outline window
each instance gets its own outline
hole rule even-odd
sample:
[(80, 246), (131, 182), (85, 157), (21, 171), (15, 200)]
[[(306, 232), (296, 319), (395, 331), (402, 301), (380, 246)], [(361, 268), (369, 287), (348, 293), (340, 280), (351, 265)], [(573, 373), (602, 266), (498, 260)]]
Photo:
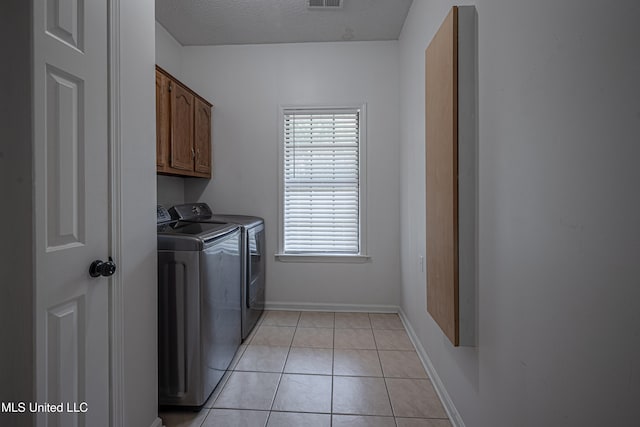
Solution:
[(280, 256), (347, 257), (364, 256), (365, 252), (363, 199), (364, 191), (364, 106), (354, 108), (283, 108), (281, 116), (281, 209)]

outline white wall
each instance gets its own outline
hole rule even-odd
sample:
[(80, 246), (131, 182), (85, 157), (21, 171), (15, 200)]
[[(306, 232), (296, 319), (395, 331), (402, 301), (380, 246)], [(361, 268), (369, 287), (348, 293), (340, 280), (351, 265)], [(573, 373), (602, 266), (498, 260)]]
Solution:
[(161, 205), (167, 208), (179, 204), (185, 203), (184, 192), (184, 183), (185, 179), (180, 177), (157, 175), (157, 204)]
[[(34, 313), (33, 294), (33, 207), (32, 192), (33, 180), (31, 118), (32, 99), (31, 94), (31, 3), (20, 0), (4, 0), (0, 5), (0, 51), (4, 53), (1, 73), (2, 81), (6, 82), (0, 104), (0, 191), (3, 203), (0, 209), (0, 223), (5, 224), (0, 243), (0, 402), (32, 401), (34, 397), (34, 369), (33, 320)], [(0, 413), (0, 425), (21, 427), (32, 426), (34, 421), (33, 414), (17, 414)]]
[(155, 57), (154, 0), (143, 0), (134, 2), (120, 1), (121, 56), (120, 69), (121, 82), (122, 182), (123, 191), (121, 201), (124, 220), (122, 227), (122, 259), (118, 261), (119, 273), (123, 280), (124, 318), (124, 411), (125, 425), (146, 427), (157, 421), (157, 258), (155, 212), (156, 197), (155, 148), (155, 104), (154, 67)]
[[(281, 303), (397, 305), (399, 294), (399, 115), (398, 42), (371, 42), (191, 47), (183, 48), (183, 82), (213, 103), (213, 177), (212, 181), (188, 179), (185, 185), (186, 200), (200, 200), (210, 203), (217, 212), (257, 215), (265, 218), (267, 233), (267, 299), (270, 304)], [(282, 104), (306, 105), (356, 103), (368, 104), (368, 246), (372, 261), (364, 264), (313, 264), (277, 262), (273, 259), (277, 249), (278, 201), (278, 107)]]
[(634, 1), (605, 2), (502, 0), (476, 0), (478, 17), (479, 93), (479, 280), (478, 295), (479, 347), (454, 349), (425, 311), (425, 274), (420, 272), (417, 257), (425, 252), (424, 139), (424, 51), (453, 2), (414, 0), (401, 36), (401, 139), (402, 307), (467, 427), (635, 425), (640, 417), (640, 273), (640, 202), (638, 194), (640, 146), (640, 57), (638, 53), (640, 6)]
[[(182, 71), (182, 47), (178, 41), (160, 24), (156, 20), (155, 25), (155, 63), (178, 79), (181, 79)], [(184, 187), (185, 179), (180, 177), (157, 175), (157, 203), (167, 207), (167, 208), (177, 204), (181, 204), (185, 202), (184, 193)]]
[(159, 23), (155, 20), (155, 52), (156, 56), (155, 58), (156, 64), (180, 80), (182, 73), (182, 45)]

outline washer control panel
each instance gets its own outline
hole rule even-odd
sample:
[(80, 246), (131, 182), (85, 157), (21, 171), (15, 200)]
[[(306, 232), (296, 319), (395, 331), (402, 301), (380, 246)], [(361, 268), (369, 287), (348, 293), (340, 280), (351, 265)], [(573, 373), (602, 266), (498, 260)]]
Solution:
[(157, 205), (157, 224), (159, 224), (167, 222), (172, 220), (171, 216), (168, 211), (167, 209), (160, 205)]

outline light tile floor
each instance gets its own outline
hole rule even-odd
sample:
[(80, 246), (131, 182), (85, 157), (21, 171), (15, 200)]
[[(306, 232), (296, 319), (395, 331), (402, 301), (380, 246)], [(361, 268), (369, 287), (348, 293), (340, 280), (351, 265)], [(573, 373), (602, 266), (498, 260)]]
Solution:
[(229, 369), (200, 412), (164, 412), (160, 414), (166, 427), (422, 427), (451, 427), (445, 411), (397, 314), (267, 311), (262, 317), (252, 333), (239, 349)]

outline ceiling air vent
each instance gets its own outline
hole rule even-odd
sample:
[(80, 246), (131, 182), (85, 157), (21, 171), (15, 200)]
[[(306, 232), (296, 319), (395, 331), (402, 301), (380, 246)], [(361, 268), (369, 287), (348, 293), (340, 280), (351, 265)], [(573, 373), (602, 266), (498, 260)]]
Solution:
[(308, 0), (308, 9), (337, 9), (342, 8), (343, 4), (343, 0)]

